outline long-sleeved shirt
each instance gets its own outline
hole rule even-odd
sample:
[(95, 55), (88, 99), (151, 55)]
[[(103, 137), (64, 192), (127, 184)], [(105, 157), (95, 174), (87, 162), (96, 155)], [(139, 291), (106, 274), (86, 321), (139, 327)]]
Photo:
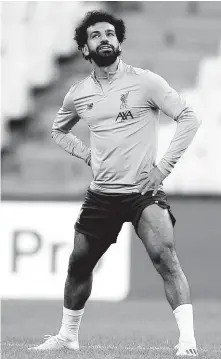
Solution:
[[(85, 160), (92, 167), (93, 179), (90, 188), (97, 191), (112, 193), (126, 193), (139, 192), (140, 176), (143, 172), (148, 172), (156, 165), (157, 143), (160, 110), (177, 122), (176, 131), (167, 151), (156, 167), (166, 176), (169, 174), (178, 160), (190, 144), (199, 126), (199, 122), (193, 111), (174, 89), (172, 89), (164, 79), (151, 71), (133, 67), (120, 60), (116, 72), (108, 73), (106, 78), (98, 78), (94, 71), (85, 79), (77, 82), (71, 87), (64, 100), (63, 105), (58, 112), (52, 128), (52, 136), (57, 143), (69, 153)], [(70, 130), (79, 120), (85, 122), (90, 130), (90, 148), (86, 147)]]

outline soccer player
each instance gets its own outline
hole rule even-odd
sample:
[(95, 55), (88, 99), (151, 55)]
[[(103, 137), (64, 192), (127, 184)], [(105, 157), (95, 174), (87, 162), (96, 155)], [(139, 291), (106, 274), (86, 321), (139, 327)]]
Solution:
[[(180, 333), (176, 355), (197, 356), (193, 322), (193, 310), (191, 302), (189, 285), (178, 260), (175, 249), (173, 231), (175, 220), (162, 187), (162, 183), (191, 142), (200, 124), (193, 111), (179, 95), (166, 81), (155, 73), (125, 64), (120, 58), (121, 46), (125, 37), (125, 27), (124, 22), (105, 12), (99, 11), (90, 11), (75, 30), (75, 39), (84, 58), (90, 61), (93, 67), (92, 73), (84, 79), (73, 84), (66, 96), (53, 124), (52, 136), (56, 143), (73, 156), (80, 158), (91, 167), (93, 179), (88, 190), (78, 218), (75, 225), (74, 249), (70, 256), (64, 292), (63, 316), (60, 330), (57, 335), (51, 336), (42, 344), (31, 349), (40, 350), (68, 348), (79, 350), (78, 333), (86, 302), (90, 295), (92, 287), (93, 269), (100, 258), (116, 240), (124, 222), (131, 222), (151, 259), (154, 266), (163, 279), (166, 297), (173, 311)], [(177, 128), (169, 147), (160, 162), (156, 165), (157, 137), (160, 110), (176, 121)], [(90, 130), (90, 149), (70, 131), (79, 120), (85, 122)]]

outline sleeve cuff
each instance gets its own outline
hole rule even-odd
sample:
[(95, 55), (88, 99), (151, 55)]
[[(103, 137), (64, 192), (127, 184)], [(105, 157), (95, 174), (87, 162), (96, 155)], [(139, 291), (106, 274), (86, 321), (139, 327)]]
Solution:
[(171, 172), (173, 168), (172, 166), (171, 166), (167, 163), (163, 161), (161, 161), (157, 166), (160, 171), (163, 175), (167, 177)]

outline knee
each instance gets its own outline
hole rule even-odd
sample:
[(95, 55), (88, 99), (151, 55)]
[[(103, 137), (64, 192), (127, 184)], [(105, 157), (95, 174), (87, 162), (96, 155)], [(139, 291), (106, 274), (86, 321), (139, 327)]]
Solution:
[(173, 271), (174, 268), (176, 263), (176, 254), (175, 249), (173, 243), (169, 242), (162, 244), (151, 253), (151, 257), (152, 261), (156, 268), (159, 272), (169, 272)]

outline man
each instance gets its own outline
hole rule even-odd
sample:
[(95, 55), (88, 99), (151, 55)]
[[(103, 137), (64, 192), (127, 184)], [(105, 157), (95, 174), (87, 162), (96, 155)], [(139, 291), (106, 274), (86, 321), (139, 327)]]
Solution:
[[(174, 247), (173, 228), (175, 221), (162, 188), (162, 182), (169, 174), (192, 140), (199, 126), (199, 123), (192, 110), (162, 78), (154, 73), (127, 65), (119, 58), (122, 43), (125, 37), (125, 27), (123, 21), (101, 11), (92, 11), (87, 14), (75, 32), (75, 39), (85, 59), (90, 61), (94, 71), (85, 79), (74, 84), (66, 96), (53, 124), (52, 135), (56, 143), (72, 155), (83, 159), (92, 169), (93, 179), (88, 190), (78, 219), (75, 225), (74, 249), (70, 256), (68, 271), (64, 292), (63, 320), (58, 335), (51, 336), (42, 344), (31, 349), (39, 350), (68, 348), (79, 349), (78, 332), (85, 305), (91, 293), (93, 268), (111, 244), (115, 243), (124, 222), (131, 222), (144, 245), (156, 269), (163, 278), (166, 296), (175, 316), (180, 333), (176, 355), (196, 356), (197, 352), (193, 324), (193, 311), (191, 303), (189, 285), (179, 263)], [(177, 122), (177, 129), (168, 149), (160, 162), (156, 165), (158, 119), (160, 109)], [(70, 130), (79, 120), (84, 122), (90, 127), (91, 141), (91, 148), (87, 148)]]

